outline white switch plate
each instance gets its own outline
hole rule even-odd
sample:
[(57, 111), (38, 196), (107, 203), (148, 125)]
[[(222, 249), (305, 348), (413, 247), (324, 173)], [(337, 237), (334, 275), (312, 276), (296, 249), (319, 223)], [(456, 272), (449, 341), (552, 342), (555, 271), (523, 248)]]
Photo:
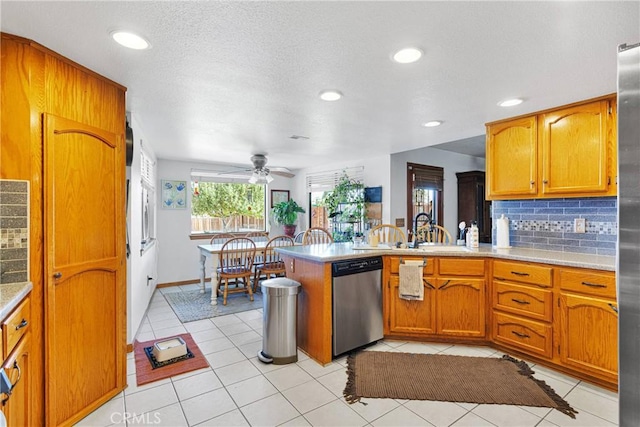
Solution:
[(575, 218), (574, 221), (574, 232), (577, 233), (586, 233), (586, 219), (584, 218)]

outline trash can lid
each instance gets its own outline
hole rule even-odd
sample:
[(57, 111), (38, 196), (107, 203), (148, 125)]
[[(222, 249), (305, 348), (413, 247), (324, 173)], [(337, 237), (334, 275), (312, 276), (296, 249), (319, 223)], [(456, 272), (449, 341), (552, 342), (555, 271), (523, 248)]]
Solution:
[(267, 294), (273, 296), (294, 295), (300, 293), (301, 284), (298, 282), (288, 278), (284, 277), (281, 277), (265, 280), (261, 284), (263, 294)]

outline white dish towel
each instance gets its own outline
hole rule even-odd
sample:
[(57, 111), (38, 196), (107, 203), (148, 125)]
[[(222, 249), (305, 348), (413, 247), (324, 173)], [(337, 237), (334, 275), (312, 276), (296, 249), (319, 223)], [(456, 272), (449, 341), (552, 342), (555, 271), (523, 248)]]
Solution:
[(407, 260), (399, 265), (399, 298), (407, 300), (416, 300), (421, 301), (424, 299), (423, 274), (423, 270), (424, 262), (421, 260)]

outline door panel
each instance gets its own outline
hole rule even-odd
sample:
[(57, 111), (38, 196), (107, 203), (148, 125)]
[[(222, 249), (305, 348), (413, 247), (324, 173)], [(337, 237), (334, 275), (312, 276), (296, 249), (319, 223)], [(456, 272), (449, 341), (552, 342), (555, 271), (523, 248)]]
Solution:
[(48, 424), (72, 423), (122, 390), (126, 382), (125, 271), (123, 263), (124, 235), (124, 201), (123, 197), (124, 161), (121, 136), (52, 115), (45, 115), (44, 147), (45, 151), (46, 271), (46, 291), (47, 347), (46, 351)]

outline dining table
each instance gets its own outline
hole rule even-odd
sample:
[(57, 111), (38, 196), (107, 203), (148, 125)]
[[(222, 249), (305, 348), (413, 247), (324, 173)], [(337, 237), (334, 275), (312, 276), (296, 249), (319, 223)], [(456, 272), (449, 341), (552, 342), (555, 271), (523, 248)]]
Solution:
[[(211, 259), (211, 278), (212, 286), (211, 305), (217, 305), (217, 293), (215, 292), (216, 286), (215, 279), (219, 261), (218, 256), (224, 244), (204, 244), (199, 246), (198, 244), (200, 265), (200, 293), (205, 293), (206, 263), (207, 259)], [(255, 241), (256, 248), (256, 252), (255, 256), (258, 257), (264, 255), (265, 248), (267, 244), (267, 241)]]

